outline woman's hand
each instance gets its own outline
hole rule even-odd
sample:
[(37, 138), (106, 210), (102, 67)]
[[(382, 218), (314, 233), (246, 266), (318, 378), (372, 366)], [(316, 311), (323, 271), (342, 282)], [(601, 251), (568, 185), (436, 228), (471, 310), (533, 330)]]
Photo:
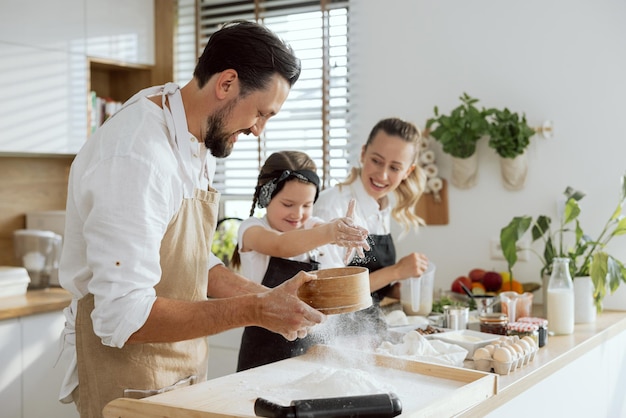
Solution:
[(395, 266), (397, 270), (397, 276), (399, 280), (406, 279), (412, 277), (420, 277), (426, 270), (428, 266), (429, 262), (427, 257), (423, 254), (414, 252), (407, 255), (403, 257), (397, 262)]

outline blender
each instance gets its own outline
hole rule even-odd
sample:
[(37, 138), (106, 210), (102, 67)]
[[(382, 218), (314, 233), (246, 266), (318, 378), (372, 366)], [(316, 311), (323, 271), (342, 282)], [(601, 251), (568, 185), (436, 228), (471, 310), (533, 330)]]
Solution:
[(18, 260), (27, 271), (31, 280), (28, 289), (44, 289), (49, 287), (51, 276), (57, 274), (62, 245), (62, 236), (51, 231), (31, 229), (22, 229), (14, 231), (13, 237), (14, 241), (15, 254)]

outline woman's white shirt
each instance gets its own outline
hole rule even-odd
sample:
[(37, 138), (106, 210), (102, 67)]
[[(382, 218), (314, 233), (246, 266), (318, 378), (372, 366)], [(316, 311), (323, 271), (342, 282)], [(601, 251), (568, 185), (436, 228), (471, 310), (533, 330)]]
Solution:
[[(390, 232), (391, 207), (393, 202), (390, 198), (385, 208), (381, 210), (377, 201), (366, 192), (359, 176), (352, 184), (332, 187), (321, 192), (317, 201), (314, 205), (313, 212), (315, 216), (327, 221), (345, 216), (350, 200), (354, 198), (356, 202), (354, 221), (357, 225), (367, 228), (369, 234), (378, 235), (384, 235)], [(322, 263), (330, 267), (344, 266), (345, 248), (334, 246), (328, 246), (327, 251), (319, 257)]]

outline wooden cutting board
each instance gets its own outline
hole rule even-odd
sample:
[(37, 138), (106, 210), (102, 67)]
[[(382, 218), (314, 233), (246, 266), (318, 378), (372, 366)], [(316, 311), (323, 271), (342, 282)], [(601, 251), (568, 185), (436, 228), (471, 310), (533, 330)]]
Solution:
[(445, 225), (449, 223), (448, 191), (448, 182), (444, 179), (442, 179), (443, 186), (439, 193), (438, 197), (432, 193), (424, 193), (420, 198), (417, 205), (417, 214), (425, 221), (426, 225)]
[[(355, 381), (350, 381), (351, 374), (361, 379), (371, 375), (376, 384), (399, 396), (403, 406), (402, 417), (430, 417), (453, 416), (495, 394), (497, 389), (497, 375), (474, 370), (421, 362), (328, 346), (319, 345), (313, 347), (307, 354), (229, 375), (140, 400), (116, 399), (108, 404), (103, 411), (104, 418), (142, 418), (155, 417), (188, 418), (254, 417), (254, 402), (258, 396), (285, 406), (293, 400), (329, 397), (353, 395)], [(319, 381), (320, 370), (338, 370), (339, 377), (349, 376), (338, 383)], [(369, 389), (359, 394), (370, 394)]]

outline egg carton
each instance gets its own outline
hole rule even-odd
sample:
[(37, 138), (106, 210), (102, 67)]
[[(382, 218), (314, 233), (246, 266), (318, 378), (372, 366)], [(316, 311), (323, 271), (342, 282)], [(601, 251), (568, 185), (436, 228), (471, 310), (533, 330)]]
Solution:
[[(494, 372), (500, 375), (507, 375), (512, 372), (527, 365), (534, 360), (534, 359), (539, 348), (534, 344), (530, 349), (522, 355), (519, 351), (516, 355), (512, 355), (513, 359), (509, 361), (496, 360), (492, 358), (474, 358), (474, 365), (476, 370), (487, 372)], [(515, 344), (515, 340), (506, 340), (506, 338), (514, 338), (512, 337), (504, 337), (501, 341), (502, 345), (510, 345)]]
[(474, 360), (475, 369), (480, 371), (491, 372), (492, 370), (499, 375), (507, 375), (517, 369), (525, 366), (534, 360), (537, 349), (536, 349), (529, 353), (510, 362), (497, 361), (492, 359), (484, 359)]

